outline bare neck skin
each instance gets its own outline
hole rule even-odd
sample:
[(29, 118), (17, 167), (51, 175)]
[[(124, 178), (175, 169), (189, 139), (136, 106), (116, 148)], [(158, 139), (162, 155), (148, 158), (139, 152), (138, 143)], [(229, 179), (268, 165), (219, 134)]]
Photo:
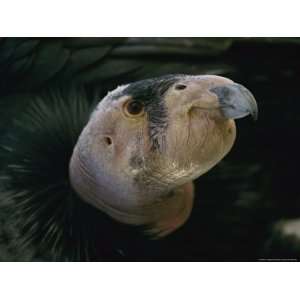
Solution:
[[(91, 171), (91, 167), (89, 159), (80, 154), (77, 148), (75, 148), (70, 165), (71, 182), (82, 199), (86, 201), (107, 214), (115, 220), (124, 224), (137, 225), (143, 225), (147, 228), (145, 234), (150, 236), (155, 239), (163, 237), (171, 233), (184, 224), (189, 217), (193, 207), (194, 191), (194, 187), (192, 182), (187, 183), (166, 192), (161, 195), (158, 193), (153, 193), (153, 198), (148, 196), (146, 201), (142, 191), (135, 192), (130, 188), (122, 195), (118, 197), (118, 191), (115, 187), (113, 182), (108, 182), (104, 179), (102, 182), (95, 178)], [(143, 199), (142, 202), (139, 198)]]
[(226, 78), (218, 76), (202, 76), (170, 75), (170, 76), (141, 81), (120, 87), (106, 96), (98, 105), (80, 136), (74, 149), (70, 164), (70, 178), (72, 186), (81, 198), (102, 211), (118, 222), (134, 225), (144, 225), (147, 234), (154, 238), (160, 238), (174, 231), (188, 219), (193, 205), (193, 180), (210, 170), (214, 166), (228, 153), (233, 145), (236, 135), (235, 119), (251, 114), (256, 117), (257, 109), (255, 99), (247, 89)]

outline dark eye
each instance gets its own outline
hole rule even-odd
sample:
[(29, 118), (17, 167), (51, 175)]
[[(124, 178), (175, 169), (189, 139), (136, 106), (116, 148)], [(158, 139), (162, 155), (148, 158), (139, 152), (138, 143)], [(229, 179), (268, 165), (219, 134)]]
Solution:
[(182, 90), (186, 88), (186, 85), (182, 84), (179, 84), (175, 86), (175, 89), (178, 90)]
[(131, 101), (126, 102), (124, 106), (126, 114), (130, 116), (138, 116), (143, 114), (144, 112), (144, 106), (141, 102), (133, 100), (129, 100)]

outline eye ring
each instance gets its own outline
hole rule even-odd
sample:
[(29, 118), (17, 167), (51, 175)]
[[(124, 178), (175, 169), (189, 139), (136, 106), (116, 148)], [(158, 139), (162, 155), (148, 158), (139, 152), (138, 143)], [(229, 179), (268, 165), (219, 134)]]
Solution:
[(143, 115), (145, 111), (144, 110), (144, 106), (142, 102), (135, 100), (129, 99), (131, 100), (126, 101), (123, 106), (124, 112), (127, 115), (125, 116), (134, 117), (139, 117)]

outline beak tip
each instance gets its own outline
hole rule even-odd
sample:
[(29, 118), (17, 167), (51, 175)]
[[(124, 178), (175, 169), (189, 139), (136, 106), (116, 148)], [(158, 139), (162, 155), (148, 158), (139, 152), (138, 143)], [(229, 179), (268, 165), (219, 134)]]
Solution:
[(256, 121), (258, 118), (258, 109), (256, 101), (254, 97), (250, 91), (242, 85), (235, 83), (227, 85), (214, 87), (210, 91), (214, 92), (218, 96), (222, 109), (223, 113), (226, 117), (236, 119), (244, 117), (250, 114), (253, 120)]
[(252, 117), (253, 120), (256, 121), (258, 120), (258, 109), (256, 101), (254, 97), (252, 95), (252, 105), (250, 109), (250, 113)]
[(254, 108), (253, 106), (249, 108), (248, 113), (251, 117), (253, 121), (257, 121), (258, 119), (258, 111), (257, 106), (256, 104)]

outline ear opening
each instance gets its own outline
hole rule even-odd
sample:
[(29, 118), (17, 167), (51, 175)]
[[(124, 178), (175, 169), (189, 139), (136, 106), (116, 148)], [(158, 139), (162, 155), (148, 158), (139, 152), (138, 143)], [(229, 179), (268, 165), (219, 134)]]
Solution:
[(111, 145), (112, 143), (112, 138), (109, 136), (105, 136), (104, 140), (107, 145)]

